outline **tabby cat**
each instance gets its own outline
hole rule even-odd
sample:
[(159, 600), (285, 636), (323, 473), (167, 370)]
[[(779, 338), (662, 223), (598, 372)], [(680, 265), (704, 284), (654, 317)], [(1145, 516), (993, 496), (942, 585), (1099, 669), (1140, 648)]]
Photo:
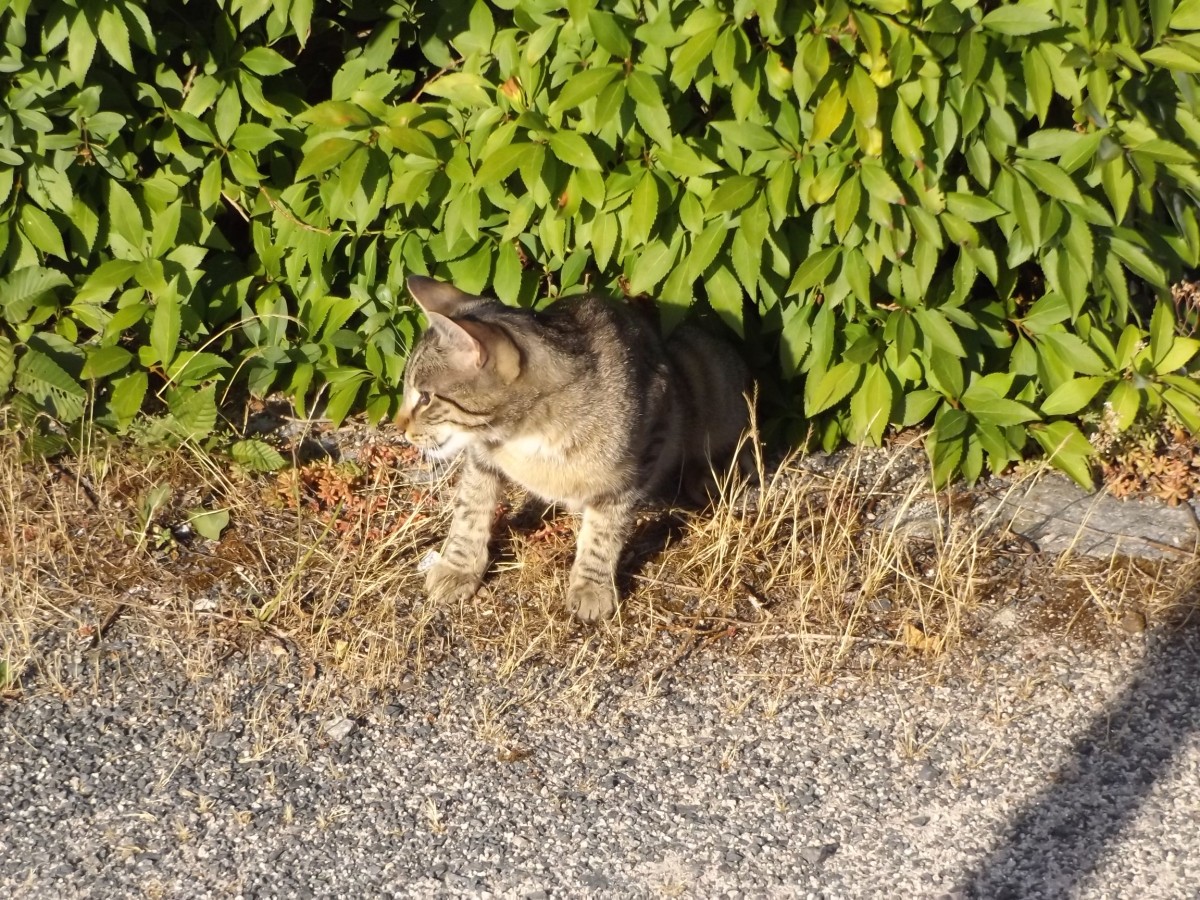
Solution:
[(693, 327), (683, 326), (664, 341), (649, 318), (632, 308), (595, 295), (571, 297), (534, 312), (462, 292), (452, 285), (413, 275), (406, 284), (428, 319), (428, 327), (414, 348), (405, 369), (403, 405), (397, 421), (409, 441), (430, 456), (444, 458), (466, 451), (451, 527), (440, 558), (427, 574), (426, 589), (433, 601), (459, 602), (476, 593), (487, 567), (490, 532), (506, 478), (540, 497), (583, 513), (565, 606), (580, 620), (591, 622), (613, 615), (617, 605), (616, 570), (636, 505), (647, 497), (675, 492), (691, 477), (708, 475), (711, 462), (730, 456), (748, 422), (746, 365), (729, 346)]

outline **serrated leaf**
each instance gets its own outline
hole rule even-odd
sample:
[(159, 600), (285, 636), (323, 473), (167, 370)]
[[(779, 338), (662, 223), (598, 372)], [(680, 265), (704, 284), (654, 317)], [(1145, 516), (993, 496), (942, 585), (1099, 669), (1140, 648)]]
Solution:
[(969, 222), (975, 223), (986, 221), (1003, 213), (1004, 209), (989, 199), (971, 194), (956, 192), (947, 192), (945, 196), (946, 207), (953, 214)]
[(109, 182), (109, 213), (110, 233), (121, 237), (133, 251), (140, 252), (145, 239), (145, 228), (141, 210), (128, 190), (116, 180)]
[(851, 397), (850, 402), (851, 426), (851, 439), (855, 441), (869, 440), (872, 445), (879, 446), (889, 421), (893, 397), (892, 386), (885, 370), (880, 365), (868, 366), (861, 384)]
[(343, 161), (352, 153), (363, 145), (357, 141), (341, 137), (331, 137), (316, 144), (307, 151), (296, 172), (295, 180), (299, 181), (307, 177), (324, 173)]
[(1050, 15), (1051, 4), (1047, 2), (1022, 2), (1000, 6), (986, 14), (979, 23), (983, 28), (1000, 34), (1022, 36), (1049, 30), (1059, 26)]
[(678, 242), (668, 245), (663, 240), (655, 240), (648, 243), (632, 265), (628, 290), (631, 295), (637, 295), (648, 292), (661, 282), (673, 268), (678, 252)]
[(966, 356), (966, 352), (955, 330), (944, 314), (938, 310), (929, 308), (915, 308), (912, 313), (927, 343), (927, 349), (937, 348), (960, 359)]
[(235, 461), (244, 467), (253, 471), (266, 473), (277, 471), (285, 467), (287, 463), (283, 456), (273, 447), (262, 440), (254, 439), (246, 439), (235, 442), (230, 449), (231, 454)]
[(231, 366), (228, 361), (213, 353), (193, 351), (182, 351), (176, 355), (167, 368), (167, 374), (171, 381), (182, 386), (188, 386), (198, 384), (210, 379), (217, 373)]
[(68, 47), (67, 56), (69, 70), (76, 83), (82, 85), (92, 63), (97, 42), (96, 35), (83, 10), (78, 10), (72, 22), (67, 41)]
[(473, 185), (478, 188), (499, 182), (517, 170), (528, 156), (533, 146), (527, 142), (519, 142), (501, 147), (493, 151), (481, 162), (474, 176)]
[(568, 80), (550, 106), (551, 114), (565, 112), (579, 106), (585, 102), (598, 96), (603, 89), (616, 78), (620, 70), (615, 64), (582, 70)]
[(47, 213), (27, 201), (20, 208), (19, 224), (22, 232), (34, 246), (45, 253), (66, 260), (67, 255), (60, 232)]
[(140, 412), (148, 387), (148, 376), (145, 371), (137, 370), (115, 381), (108, 402), (108, 409), (116, 416), (118, 427), (124, 429)]
[(631, 195), (626, 246), (631, 248), (639, 246), (648, 240), (658, 216), (658, 187), (657, 180), (648, 170), (636, 185)]
[(600, 165), (588, 143), (583, 136), (577, 133), (560, 131), (550, 135), (548, 142), (552, 151), (557, 158), (568, 166), (585, 169), (600, 170)]
[(17, 366), (14, 382), (17, 391), (27, 394), (40, 403), (51, 403), (58, 418), (65, 423), (75, 421), (82, 415), (86, 392), (58, 363), (48, 356), (34, 349), (26, 349)]
[(1152, 64), (1176, 71), (1192, 74), (1200, 73), (1200, 60), (1193, 56), (1175, 47), (1167, 45), (1161, 45), (1145, 51), (1141, 54), (1141, 59)]
[(171, 291), (160, 297), (155, 305), (150, 332), (150, 346), (155, 354), (154, 359), (165, 367), (170, 363), (177, 353), (181, 324), (181, 315), (178, 297)]
[(863, 187), (869, 196), (877, 198), (888, 204), (904, 204), (904, 195), (892, 177), (880, 164), (865, 162), (860, 168)]
[(0, 336), (0, 402), (5, 399), (13, 380), (15, 369), (15, 349), (13, 345), (7, 338)]
[(15, 271), (6, 278), (0, 279), (0, 318), (14, 324), (19, 324), (25, 321), (36, 302), (48, 292), (56, 288), (70, 283), (70, 279), (60, 272), (38, 266), (27, 266)]
[(85, 379), (100, 379), (120, 371), (126, 367), (133, 358), (133, 354), (123, 347), (114, 346), (91, 348), (81, 373), (81, 377)]
[(1127, 430), (1135, 421), (1139, 412), (1141, 401), (1141, 393), (1128, 382), (1121, 380), (1115, 384), (1106, 401), (1107, 405), (1111, 408), (1115, 417), (1117, 428), (1122, 431)]
[(1053, 198), (1079, 205), (1083, 205), (1083, 197), (1073, 180), (1063, 169), (1047, 161), (1024, 159), (1016, 163), (1017, 168), (1039, 189)]
[(809, 416), (814, 416), (835, 405), (845, 398), (857, 385), (863, 369), (863, 365), (843, 360), (827, 371), (810, 373), (805, 389), (805, 413)]
[(751, 176), (743, 176), (739, 175), (726, 178), (718, 188), (709, 195), (706, 205), (709, 214), (716, 214), (738, 210), (745, 206), (753, 200), (759, 189), (759, 181)]
[(182, 437), (190, 439), (200, 439), (212, 433), (217, 421), (217, 410), (215, 400), (215, 387), (211, 386), (204, 388), (176, 388), (167, 392), (167, 402), (173, 421), (174, 430)]
[(112, 7), (106, 7), (101, 11), (98, 26), (98, 35), (109, 56), (123, 68), (130, 73), (135, 72), (130, 47), (128, 28), (119, 10)]
[(892, 136), (895, 146), (905, 158), (915, 161), (924, 158), (924, 138), (920, 128), (903, 100), (898, 98), (892, 120)]
[(841, 247), (829, 247), (820, 250), (806, 258), (797, 268), (786, 292), (787, 297), (798, 294), (819, 284), (823, 284), (835, 265), (841, 251)]

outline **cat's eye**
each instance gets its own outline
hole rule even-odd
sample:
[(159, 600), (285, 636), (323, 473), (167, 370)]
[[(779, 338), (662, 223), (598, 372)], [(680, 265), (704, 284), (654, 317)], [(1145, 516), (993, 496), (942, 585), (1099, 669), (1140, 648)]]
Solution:
[(431, 394), (427, 391), (421, 391), (419, 394), (415, 408), (418, 409), (427, 405), (431, 402)]

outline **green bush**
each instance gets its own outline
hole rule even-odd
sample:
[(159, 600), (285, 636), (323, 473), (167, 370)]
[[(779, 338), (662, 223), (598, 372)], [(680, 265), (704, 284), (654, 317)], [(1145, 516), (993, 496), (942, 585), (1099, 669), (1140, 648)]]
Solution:
[[(928, 444), (938, 480), (1000, 468), (1040, 444), (1072, 477), (1087, 482), (1090, 447), (1076, 416), (1102, 403), (1118, 427), (1166, 406), (1191, 429), (1200, 431), (1200, 389), (1189, 373), (1200, 343), (1177, 335), (1168, 284), (1200, 260), (1200, 0), (1025, 0), (1016, 4), (902, 0), (823, 0), (815, 6), (766, 0), (622, 0), (616, 3), (434, 0), (0, 0), (0, 391), (21, 421), (151, 428), (157, 435), (196, 439), (212, 433), (229, 390), (282, 391), (336, 419), (362, 408), (376, 421), (394, 408), (406, 350), (418, 324), (399, 287), (406, 271), (430, 272), (526, 306), (587, 289), (655, 296), (668, 323), (705, 301), (758, 352), (778, 355), (773, 426), (793, 441), (815, 422), (820, 442), (879, 441), (888, 425), (933, 422)], [(39, 429), (45, 447), (60, 441), (58, 426)], [(243, 460), (273, 464), (243, 444)]]

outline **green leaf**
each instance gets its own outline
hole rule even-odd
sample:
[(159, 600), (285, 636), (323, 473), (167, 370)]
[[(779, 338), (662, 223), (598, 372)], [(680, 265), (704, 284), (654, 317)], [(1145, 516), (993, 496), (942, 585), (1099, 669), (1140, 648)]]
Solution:
[(581, 70), (568, 80), (550, 106), (551, 114), (564, 112), (576, 108), (585, 102), (598, 96), (602, 89), (615, 79), (620, 70), (616, 64)]
[(67, 56), (69, 70), (76, 83), (82, 85), (93, 60), (97, 41), (96, 35), (84, 11), (78, 10), (72, 22), (68, 37), (68, 49)]
[(724, 179), (720, 186), (710, 194), (706, 206), (708, 213), (712, 215), (739, 210), (752, 201), (759, 191), (759, 182), (755, 177), (738, 175)]
[(247, 469), (257, 472), (273, 472), (284, 468), (287, 464), (283, 456), (273, 447), (262, 440), (254, 439), (246, 439), (235, 442), (230, 449), (231, 454), (235, 461)]
[(1064, 472), (1083, 487), (1090, 489), (1094, 483), (1088, 460), (1094, 450), (1075, 424), (1062, 420), (1043, 425), (1037, 424), (1030, 426), (1030, 432), (1042, 447), (1052, 464)]
[(903, 99), (898, 99), (892, 119), (892, 137), (897, 150), (906, 158), (914, 161), (922, 159), (924, 154), (924, 136)]
[(631, 296), (648, 292), (661, 282), (673, 268), (678, 252), (678, 241), (669, 246), (661, 240), (654, 240), (647, 244), (632, 266), (628, 289)]
[(219, 540), (224, 529), (228, 526), (230, 519), (229, 511), (225, 509), (215, 510), (208, 510), (201, 508), (196, 508), (189, 512), (188, 524), (202, 537), (211, 541)]
[[(110, 234), (114, 234), (123, 239), (131, 250), (140, 254), (145, 238), (145, 228), (141, 210), (128, 190), (116, 180), (109, 182), (109, 208)], [(113, 251), (118, 252), (115, 246)]]
[(647, 171), (638, 182), (632, 193), (630, 204), (630, 210), (626, 247), (632, 248), (644, 244), (649, 238), (658, 217), (658, 183), (654, 175)]
[(230, 367), (230, 363), (221, 357), (212, 353), (192, 351), (183, 351), (178, 353), (167, 368), (167, 374), (173, 382), (182, 386), (196, 385), (210, 379), (215, 373)]
[(816, 372), (810, 373), (805, 392), (805, 413), (809, 416), (814, 416), (838, 403), (848, 395), (857, 385), (863, 369), (862, 365), (848, 361), (844, 361), (835, 365), (826, 372)]
[(630, 41), (621, 28), (615, 16), (597, 9), (593, 9), (588, 12), (588, 20), (592, 31), (599, 45), (611, 54), (620, 59), (628, 59), (632, 50)]
[(145, 371), (137, 370), (115, 381), (108, 402), (108, 409), (116, 416), (118, 427), (122, 429), (128, 426), (140, 411), (148, 388), (148, 376)]
[(1016, 166), (1032, 183), (1046, 194), (1057, 199), (1079, 205), (1083, 204), (1083, 198), (1077, 186), (1068, 174), (1052, 163), (1039, 160), (1023, 159), (1017, 161)]
[(1051, 4), (1042, 0), (1007, 4), (994, 9), (983, 17), (980, 24), (983, 28), (1000, 34), (1022, 36), (1049, 30), (1059, 26), (1050, 15)]
[(869, 196), (876, 197), (886, 203), (893, 204), (901, 204), (905, 202), (903, 194), (889, 173), (880, 165), (876, 162), (868, 160), (863, 163), (860, 170), (863, 186)]
[(1150, 352), (1152, 362), (1157, 366), (1166, 355), (1171, 348), (1175, 332), (1175, 320), (1172, 307), (1161, 299), (1156, 304), (1151, 318), (1150, 329)]
[(259, 75), (266, 76), (277, 74), (288, 69), (293, 68), (293, 64), (287, 60), (276, 51), (264, 46), (259, 46), (253, 48), (241, 56), (241, 66)]
[(474, 176), (473, 184), (477, 188), (500, 182), (519, 168), (531, 151), (534, 145), (527, 142), (519, 142), (501, 147), (493, 151), (481, 162)]
[(87, 379), (100, 379), (120, 371), (126, 367), (133, 358), (133, 354), (123, 347), (115, 346), (92, 348), (82, 369), (81, 377)]
[(1152, 64), (1176, 71), (1192, 74), (1200, 73), (1200, 59), (1170, 45), (1161, 45), (1145, 51), (1141, 54), (1141, 59)]
[(167, 392), (167, 402), (176, 432), (182, 437), (195, 440), (208, 436), (213, 430), (217, 421), (217, 412), (215, 400), (215, 387), (211, 386), (202, 389), (188, 388), (176, 388)]
[(61, 366), (50, 357), (36, 350), (27, 349), (17, 365), (14, 382), (17, 391), (27, 394), (40, 403), (51, 403), (59, 419), (64, 422), (74, 422), (82, 416), (86, 392)]
[(316, 144), (307, 151), (296, 172), (295, 180), (299, 181), (307, 177), (324, 173), (340, 163), (362, 145), (360, 142), (342, 137), (330, 137)]
[(953, 214), (969, 222), (975, 223), (986, 221), (1004, 212), (1003, 208), (988, 199), (971, 194), (956, 192), (948, 192), (945, 196), (947, 209)]
[(32, 244), (44, 253), (56, 256), (64, 260), (68, 258), (59, 229), (54, 224), (50, 217), (42, 210), (30, 203), (23, 203), (21, 207), (19, 222), (22, 231)]
[(1109, 378), (1102, 376), (1084, 376), (1066, 381), (1057, 388), (1042, 402), (1041, 409), (1042, 413), (1048, 416), (1071, 415), (1078, 412), (1088, 405), (1105, 384), (1111, 383)]
[(1141, 401), (1141, 393), (1128, 382), (1122, 380), (1116, 382), (1106, 401), (1113, 411), (1118, 429), (1123, 431), (1129, 428), (1135, 421), (1139, 412)]
[(181, 323), (179, 299), (172, 291), (159, 297), (154, 309), (150, 334), (150, 345), (154, 354), (154, 360), (166, 367), (177, 354)]
[(27, 266), (16, 270), (6, 278), (0, 279), (0, 318), (14, 324), (23, 323), (28, 317), (32, 309), (43, 296), (56, 288), (70, 283), (70, 279), (60, 272), (38, 266)]
[(1183, 0), (1175, 6), (1174, 12), (1170, 15), (1169, 26), (1172, 30), (1191, 31), (1200, 30), (1200, 0)]
[(12, 382), (15, 370), (15, 349), (13, 345), (7, 338), (0, 336), (0, 401), (4, 400), (8, 392)]
[(850, 403), (851, 421), (851, 439), (857, 442), (867, 439), (873, 446), (878, 446), (889, 422), (893, 396), (891, 383), (885, 370), (880, 366), (868, 366), (865, 376), (859, 388), (851, 397)]
[(574, 132), (556, 132), (549, 137), (548, 142), (553, 153), (561, 161), (569, 166), (585, 169), (600, 170), (600, 165), (591, 148), (583, 136)]
[(966, 351), (954, 328), (944, 314), (935, 309), (927, 308), (917, 308), (913, 310), (913, 315), (925, 339), (927, 348), (937, 348), (959, 358), (966, 357)]
[(135, 72), (130, 46), (128, 28), (119, 10), (111, 7), (106, 7), (101, 11), (98, 26), (98, 35), (109, 56), (128, 72)]
[(841, 251), (841, 247), (829, 247), (818, 251), (807, 258), (797, 267), (792, 280), (786, 292), (787, 297), (798, 294), (824, 282), (832, 271)]

